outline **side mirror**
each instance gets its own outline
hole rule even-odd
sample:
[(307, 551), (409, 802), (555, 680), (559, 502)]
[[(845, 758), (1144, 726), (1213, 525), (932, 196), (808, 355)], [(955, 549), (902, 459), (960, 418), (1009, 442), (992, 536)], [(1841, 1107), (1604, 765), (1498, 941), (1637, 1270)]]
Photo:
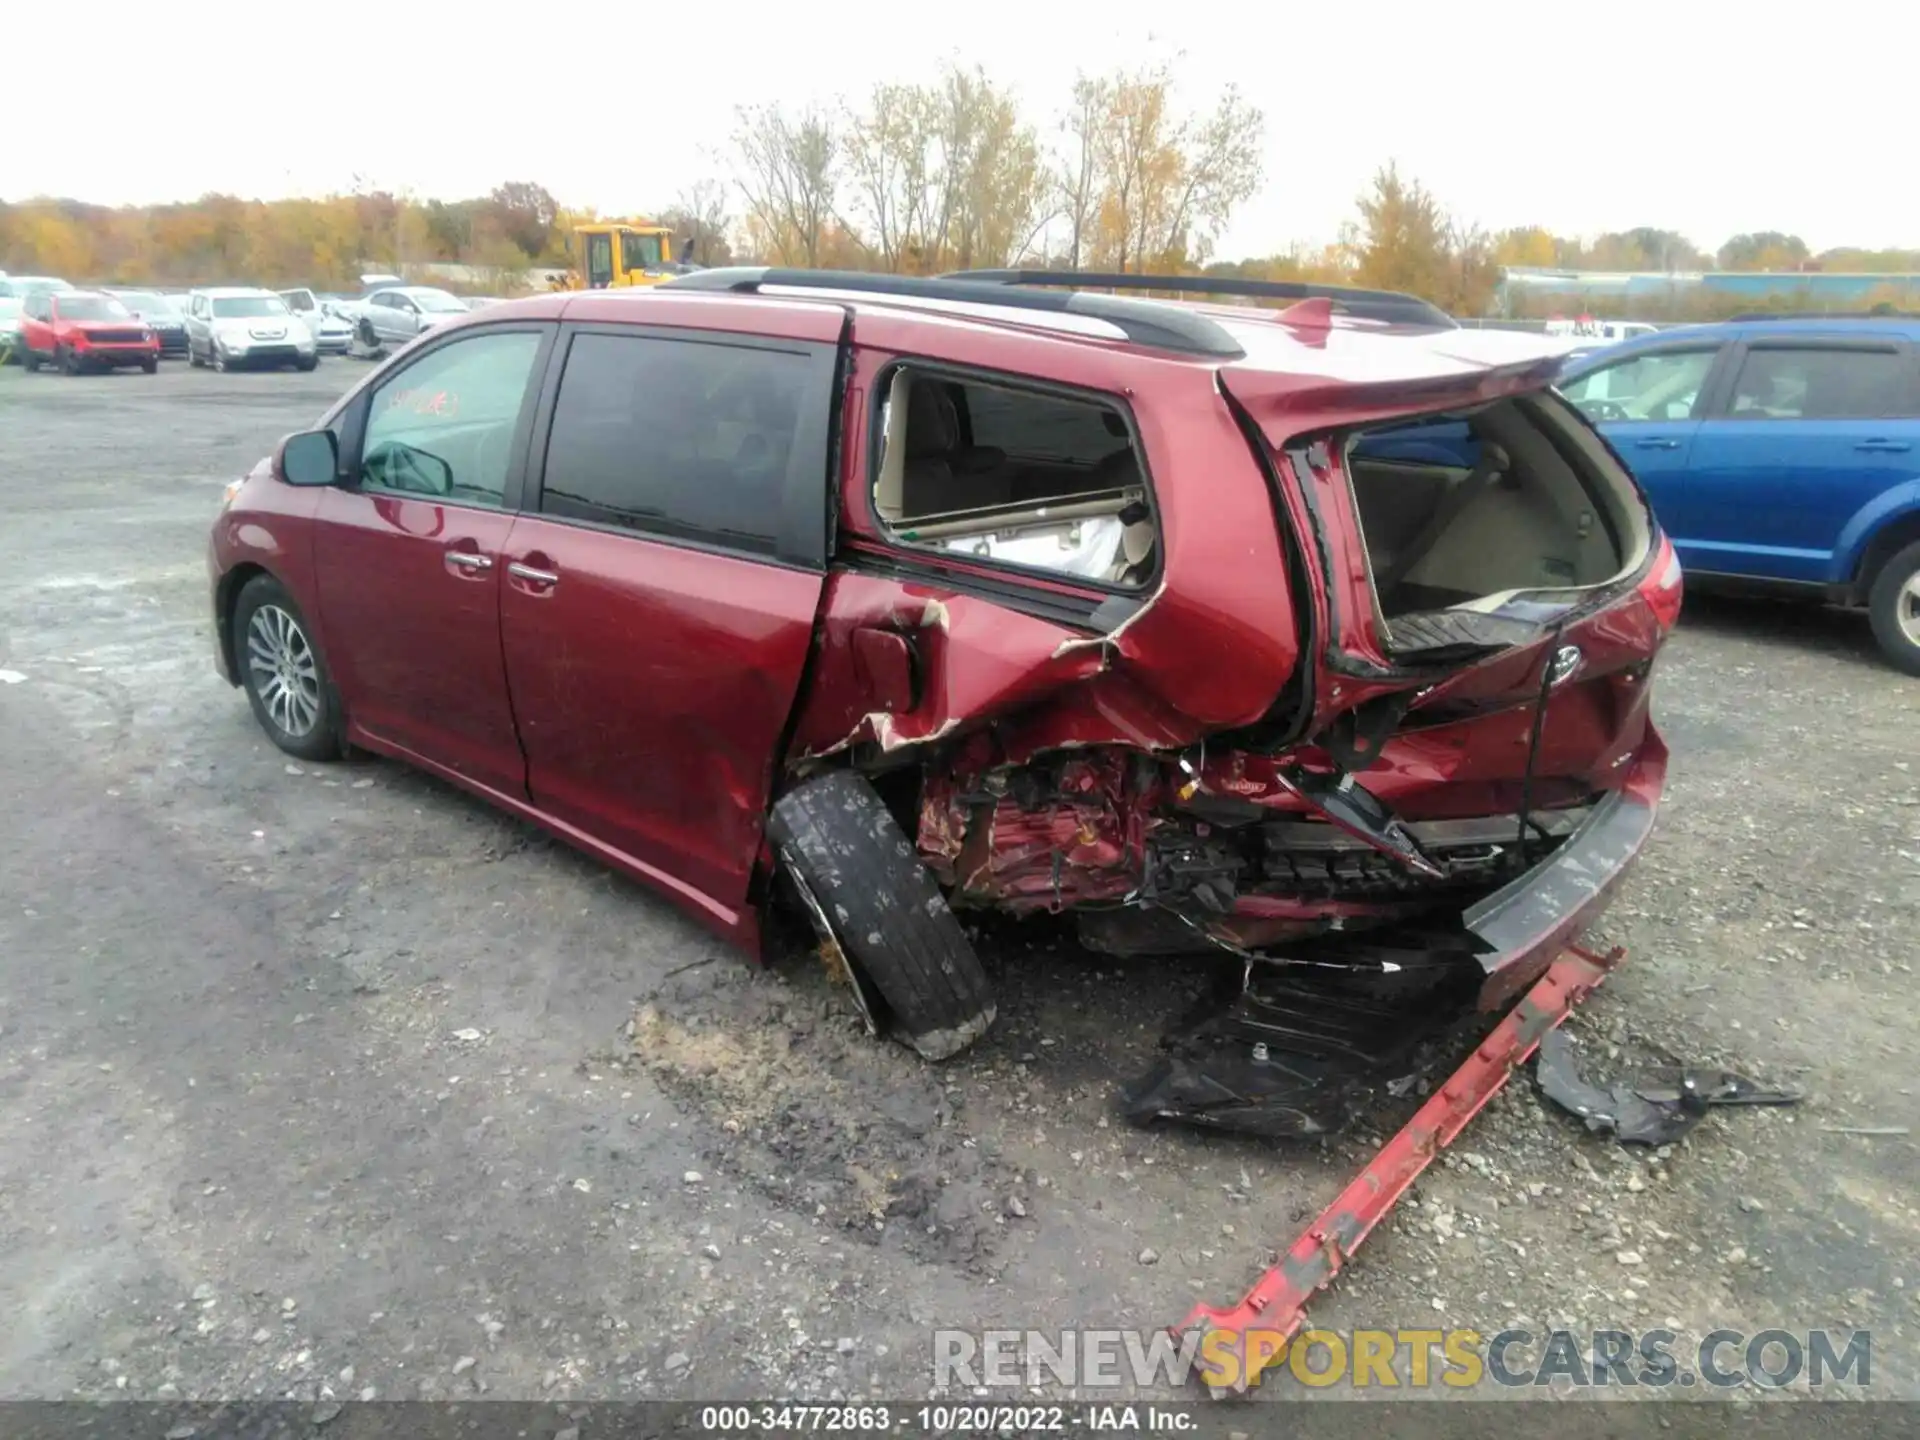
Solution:
[(283, 441), (274, 464), (275, 474), (287, 484), (300, 487), (331, 486), (338, 479), (338, 441), (330, 430), (318, 430), (293, 434)]

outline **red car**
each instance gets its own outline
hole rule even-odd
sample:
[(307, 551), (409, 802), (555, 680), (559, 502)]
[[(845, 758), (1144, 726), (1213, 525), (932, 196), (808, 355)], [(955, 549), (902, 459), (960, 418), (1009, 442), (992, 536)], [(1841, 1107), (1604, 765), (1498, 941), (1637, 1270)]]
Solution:
[(787, 887), (850, 970), (864, 1009), (936, 1059), (967, 1046), (995, 1017), (990, 982), (953, 909), (1069, 913), (1089, 946), (1111, 952), (1202, 950), (1276, 964), (1306, 987), (1357, 973), (1413, 990), (1425, 955), (1492, 1007), (1518, 992), (1599, 909), (1651, 829), (1666, 759), (1648, 712), (1652, 665), (1681, 604), (1680, 569), (1628, 472), (1590, 424), (1549, 388), (1558, 361), (1525, 336), (1462, 329), (1423, 302), (1388, 293), (1207, 280), (1204, 288), (1298, 302), (1268, 309), (1090, 293), (1123, 287), (1196, 288), (1178, 278), (1003, 272), (925, 279), (717, 269), (642, 291), (544, 296), (492, 307), (434, 329), (231, 487), (210, 544), (218, 662), (278, 747), (310, 760), (356, 746), (424, 768), (600, 857), (747, 949), (758, 949), (769, 898)]
[(42, 363), (50, 364), (70, 375), (136, 365), (150, 375), (158, 369), (160, 338), (114, 297), (101, 292), (71, 291), (38, 294), (23, 301), (19, 332), (23, 363), (28, 370), (37, 370)]

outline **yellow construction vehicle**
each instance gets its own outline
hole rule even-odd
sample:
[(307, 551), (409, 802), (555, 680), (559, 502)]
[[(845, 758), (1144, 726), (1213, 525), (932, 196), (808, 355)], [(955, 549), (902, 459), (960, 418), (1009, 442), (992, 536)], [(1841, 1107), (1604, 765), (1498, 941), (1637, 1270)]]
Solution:
[(673, 230), (642, 221), (596, 222), (576, 224), (572, 230), (572, 256), (576, 267), (554, 281), (555, 290), (618, 288), (656, 285), (689, 268), (673, 260)]

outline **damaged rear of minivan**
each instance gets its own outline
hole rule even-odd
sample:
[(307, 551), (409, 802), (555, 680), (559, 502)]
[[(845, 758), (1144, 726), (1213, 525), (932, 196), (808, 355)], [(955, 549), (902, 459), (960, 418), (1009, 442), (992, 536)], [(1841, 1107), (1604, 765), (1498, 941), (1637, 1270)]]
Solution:
[[(931, 364), (875, 362), (870, 452), (850, 482), (841, 570), (830, 576), (813, 687), (851, 690), (894, 672), (893, 699), (807, 707), (771, 834), (821, 936), (846, 957), (870, 1019), (883, 1011), (928, 1056), (964, 1049), (992, 1020), (991, 987), (950, 910), (1069, 915), (1086, 947), (1106, 953), (1227, 956), (1228, 994), (1170, 1042), (1166, 1060), (1129, 1095), (1130, 1112), (1292, 1135), (1337, 1125), (1342, 1087), (1400, 1064), (1438, 1021), (1509, 1002), (1598, 911), (1651, 830), (1666, 758), (1648, 711), (1652, 664), (1680, 609), (1680, 568), (1628, 471), (1590, 425), (1551, 390), (1552, 359), (1514, 352), (1512, 336), (1337, 326), (1325, 313), (1213, 311), (1244, 353), (1195, 381), (1170, 369), (1167, 395), (1133, 383), (1124, 396), (1033, 396), (1089, 411), (1024, 419), (1018, 399), (970, 397), (959, 374), (950, 403), (910, 397), (943, 378)], [(1239, 668), (1265, 687), (1250, 711), (1214, 701)], [(862, 833), (891, 842), (891, 869), (875, 870)], [(939, 513), (912, 513), (915, 488), (944, 496)], [(1182, 560), (1214, 526), (1207, 570)], [(1259, 668), (1279, 643), (1294, 657), (1284, 671)], [(1239, 534), (1249, 570), (1222, 574)], [(1208, 690), (1209, 706), (1185, 702), (1181, 686)]]

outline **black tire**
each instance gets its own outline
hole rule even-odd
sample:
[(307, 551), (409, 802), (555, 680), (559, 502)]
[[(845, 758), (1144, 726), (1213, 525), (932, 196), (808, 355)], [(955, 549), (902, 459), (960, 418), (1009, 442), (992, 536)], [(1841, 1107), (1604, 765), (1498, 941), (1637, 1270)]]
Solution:
[(40, 368), (42, 361), (34, 351), (22, 348), (21, 361), (24, 370), (30, 373), (37, 372)]
[(302, 372), (313, 372), (318, 366), (318, 355), (297, 361), (297, 369)]
[[(232, 631), (234, 655), (242, 683), (257, 721), (277, 747), (298, 758), (319, 762), (343, 758), (345, 751), (341, 704), (323, 657), (311, 638), (311, 628), (287, 590), (273, 576), (258, 575), (244, 586), (234, 604)], [(287, 653), (289, 668), (279, 672), (292, 682), (270, 697), (262, 690), (277, 674), (272, 662), (276, 636)], [(311, 723), (300, 724), (311, 706)], [(311, 687), (299, 682), (310, 676)], [(296, 691), (306, 706), (294, 700)]]
[(978, 958), (928, 870), (919, 861), (907, 837), (865, 777), (844, 769), (811, 780), (784, 795), (773, 807), (770, 827), (782, 861), (818, 901), (845, 955), (877, 991), (897, 1030), (924, 1058), (941, 1061), (963, 1051), (991, 1027), (996, 1013), (991, 987)]
[(1883, 652), (1896, 667), (1910, 675), (1920, 675), (1920, 541), (1905, 547), (1887, 560), (1876, 575), (1869, 593), (1868, 609), (1873, 630)]
[(141, 362), (141, 369), (145, 374), (152, 375), (157, 373), (158, 369), (158, 361), (154, 358)]
[(186, 357), (190, 368), (200, 368), (204, 363), (197, 348), (194, 344), (192, 338), (189, 337)]
[(216, 373), (226, 373), (230, 368), (229, 364), (217, 343), (210, 340), (209, 345), (209, 364)]
[(56, 365), (61, 372), (70, 377), (79, 376), (82, 372), (81, 363), (71, 348), (62, 346), (56, 349)]

